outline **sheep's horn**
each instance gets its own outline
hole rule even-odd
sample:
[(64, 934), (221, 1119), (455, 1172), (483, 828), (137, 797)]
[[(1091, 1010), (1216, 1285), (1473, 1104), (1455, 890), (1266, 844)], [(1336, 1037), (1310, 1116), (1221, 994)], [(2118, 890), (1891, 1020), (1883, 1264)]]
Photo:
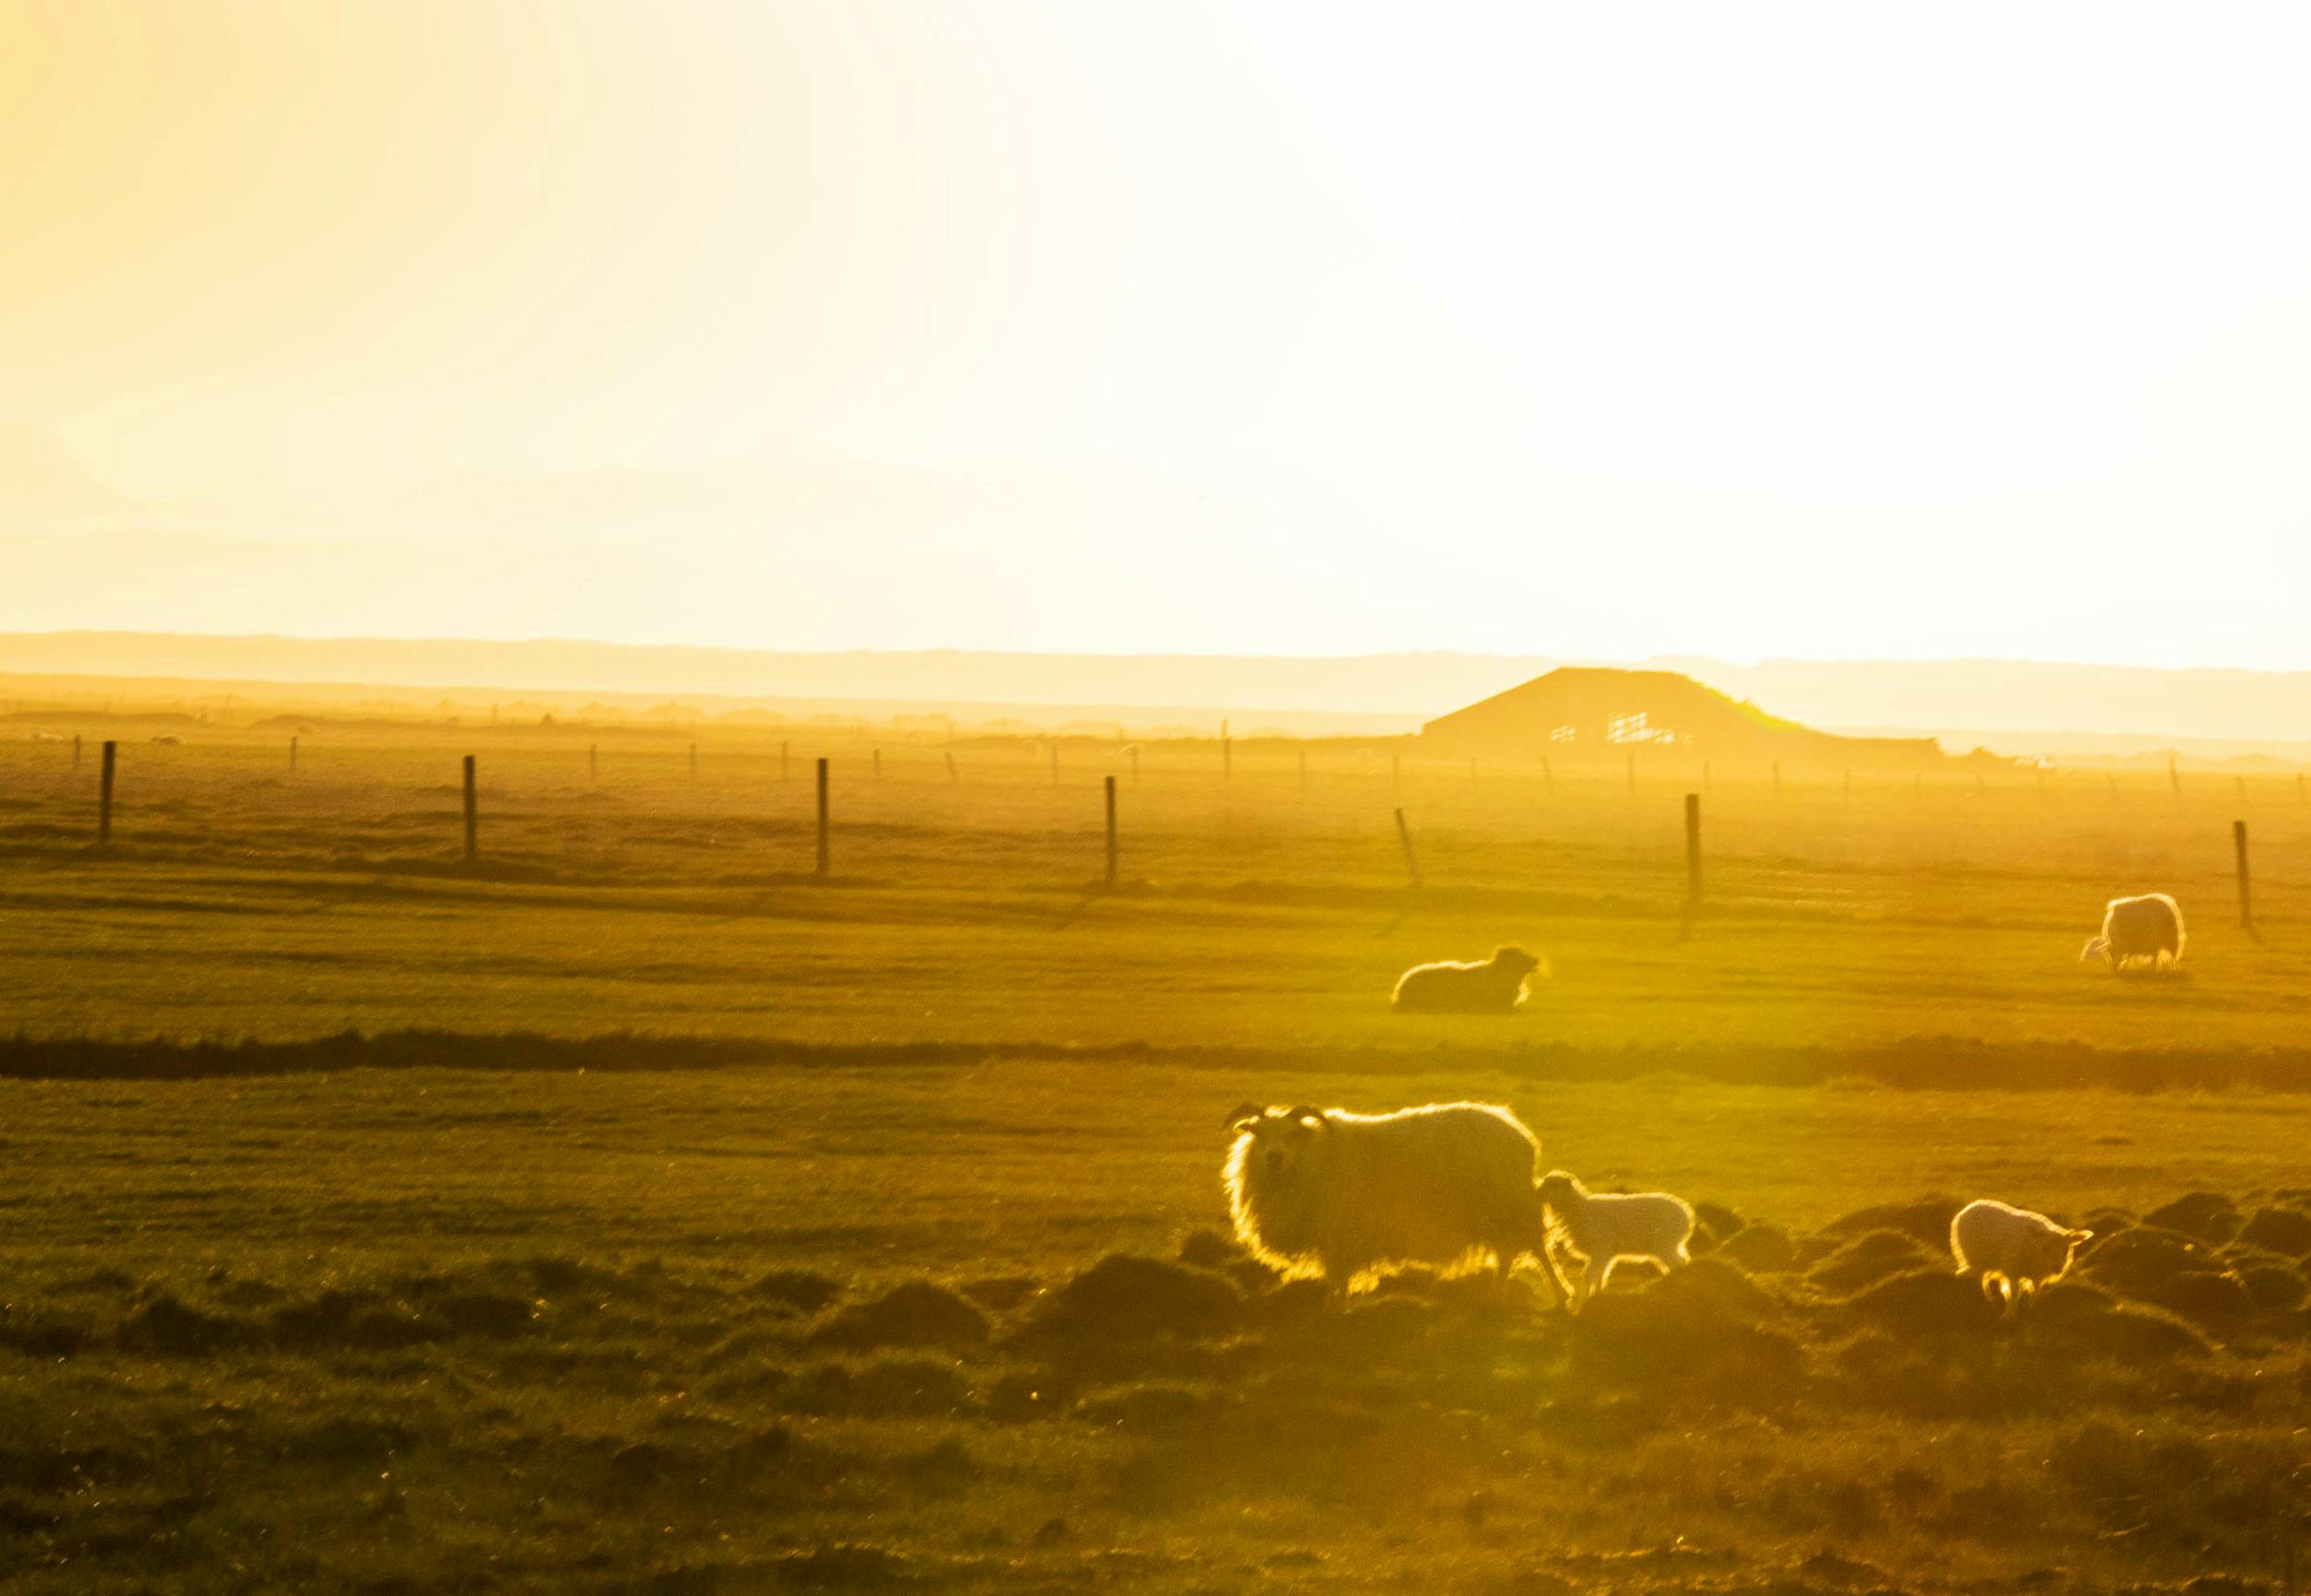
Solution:
[(1262, 1105), (1248, 1102), (1239, 1104), (1225, 1116), (1223, 1124), (1231, 1127), (1245, 1118), (1257, 1117), (1265, 1112)]

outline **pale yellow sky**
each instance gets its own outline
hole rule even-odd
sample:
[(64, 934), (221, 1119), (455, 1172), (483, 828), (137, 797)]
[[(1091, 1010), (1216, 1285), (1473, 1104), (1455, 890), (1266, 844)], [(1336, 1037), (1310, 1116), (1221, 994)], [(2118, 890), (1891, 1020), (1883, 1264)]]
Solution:
[(2311, 575), (2311, 107), (2293, 81), (2310, 31), (2291, 8), (1711, 6), (939, 4), (0, 4), (0, 627), (581, 637), (782, 647), (923, 646), (1335, 652), (1440, 647), (1599, 657), (1967, 654), (2303, 666), (2311, 655), (2296, 602)]

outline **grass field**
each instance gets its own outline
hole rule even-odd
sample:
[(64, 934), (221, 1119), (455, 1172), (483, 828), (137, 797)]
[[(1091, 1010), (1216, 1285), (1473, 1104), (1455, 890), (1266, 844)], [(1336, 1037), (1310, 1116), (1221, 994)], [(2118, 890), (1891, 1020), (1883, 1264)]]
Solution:
[[(19, 1038), (0, 1047), (0, 1545), (6, 1590), (704, 1590), (801, 1588), (1840, 1591), (2292, 1588), (2305, 1522), (2311, 1076), (2311, 818), (2293, 777), (2001, 772), (1878, 780), (1713, 770), (1704, 794), (1708, 900), (1687, 917), (1680, 801), (1699, 770), (1467, 770), (1327, 745), (1149, 745), (1049, 743), (885, 741), (776, 730), (686, 733), (308, 725), (289, 773), (286, 727), (123, 724), (115, 844), (92, 847), (95, 759), (0, 725), (0, 966)], [(1723, 1256), (1655, 1286), (1637, 1273), (1580, 1321), (1412, 1271), (1339, 1314), (1218, 1242), (1220, 1115), (1241, 1098), (1376, 1106), (1468, 1095), (1509, 1103), (1592, 1183), (1664, 1185), (1701, 1201)], [(1931, 1253), (1952, 1197), (1994, 1193), (2092, 1224), (2109, 1239), (2025, 1322), (1997, 1322)], [(1400, 969), (1515, 940), (1549, 954), (1554, 972), (1517, 1018), (1402, 1019), (1385, 1007)], [(2184, 975), (2120, 981), (2073, 963), (2106, 895), (2170, 889), (2193, 919)], [(813, 881), (810, 758), (834, 759), (834, 874)], [(459, 859), (458, 756), (481, 760), (483, 859)], [(2251, 824), (2259, 936), (2238, 929), (2229, 826)], [(1102, 891), (1101, 776), (1119, 776), (1124, 883)], [(1408, 887), (1392, 810), (1412, 822), (1425, 885)]]

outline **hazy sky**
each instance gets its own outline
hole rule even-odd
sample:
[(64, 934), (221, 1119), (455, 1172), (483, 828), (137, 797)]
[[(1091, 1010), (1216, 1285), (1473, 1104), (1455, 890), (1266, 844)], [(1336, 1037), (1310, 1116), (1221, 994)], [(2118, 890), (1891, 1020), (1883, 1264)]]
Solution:
[(1339, 652), (1434, 647), (1577, 655), (2006, 656), (2311, 665), (2311, 102), (2299, 84), (2311, 30), (2294, 7), (1146, 5), (923, 0), (922, 4), (0, 3), (0, 627), (602, 637), (783, 647), (921, 646)]

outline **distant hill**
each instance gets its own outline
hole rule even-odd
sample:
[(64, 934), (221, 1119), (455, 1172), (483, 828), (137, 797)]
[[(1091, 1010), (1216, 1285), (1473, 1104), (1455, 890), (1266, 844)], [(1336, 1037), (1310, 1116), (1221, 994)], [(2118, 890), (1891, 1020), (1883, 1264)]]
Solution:
[[(1565, 665), (1617, 663), (1435, 652), (1327, 658), (1202, 655), (1064, 655), (948, 651), (799, 652), (542, 640), (523, 641), (257, 637), (85, 631), (0, 634), (0, 673), (477, 688), (558, 693), (707, 694), (732, 699), (870, 702), (934, 711), (945, 706), (1045, 706), (1053, 711), (1159, 709), (1167, 721), (1292, 714), (1354, 717), (1356, 731), (1404, 730)], [(1662, 656), (1639, 664), (1668, 669), (1814, 727), (1940, 735), (1954, 752), (1986, 741), (2004, 751), (2082, 751), (2101, 737), (2112, 750), (2158, 742), (2223, 744), (2223, 751), (2311, 740), (2311, 672), (2149, 668), (1998, 661), (1861, 662), (1768, 661), (1749, 664)]]

